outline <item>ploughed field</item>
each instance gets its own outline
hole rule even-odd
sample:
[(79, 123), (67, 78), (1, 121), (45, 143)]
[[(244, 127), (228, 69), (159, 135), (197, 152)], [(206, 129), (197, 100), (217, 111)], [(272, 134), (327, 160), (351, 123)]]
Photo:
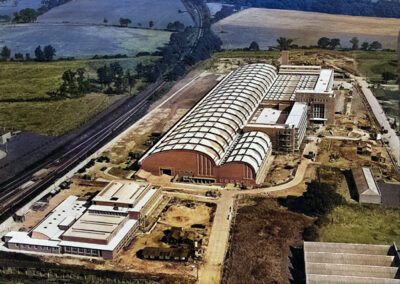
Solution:
[(170, 32), (163, 31), (123, 28), (104, 26), (75, 25), (61, 24), (52, 25), (43, 24), (25, 24), (21, 25), (0, 25), (0, 47), (4, 45), (8, 46), (11, 50), (13, 54), (19, 52), (24, 54), (29, 52), (34, 58), (34, 50), (39, 45), (43, 46), (50, 44), (56, 49), (56, 56), (63, 57), (67, 57), (86, 58), (95, 55), (125, 54), (129, 56), (133, 56), (140, 52), (153, 52), (168, 42), (170, 37)]
[(178, 21), (182, 22), (185, 26), (193, 25), (193, 21), (188, 13), (179, 13), (179, 10), (187, 11), (181, 0), (120, 0), (116, 1), (104, 0), (76, 0), (55, 8), (46, 13), (38, 18), (38, 23), (73, 23), (96, 24), (104, 24), (105, 18), (108, 25), (119, 25), (119, 18), (129, 18), (132, 22), (129, 26), (138, 27), (149, 27), (149, 22), (153, 21), (155, 29), (165, 29), (170, 22)]
[(360, 41), (360, 46), (363, 41), (371, 42), (376, 40), (382, 43), (383, 48), (388, 48), (395, 49), (397, 45), (397, 37), (400, 25), (400, 19), (351, 16), (284, 10), (280, 10), (256, 8), (251, 8), (232, 15), (220, 21), (213, 25), (214, 32), (220, 37), (223, 42), (223, 47), (228, 49), (248, 47), (252, 41), (257, 41), (262, 49), (266, 49), (270, 46), (277, 46), (276, 39), (280, 37), (285, 37), (293, 39), (295, 44), (302, 45), (316, 45), (319, 38), (324, 37), (341, 39), (342, 46), (347, 47), (351, 46), (349, 40), (353, 37), (358, 37)]

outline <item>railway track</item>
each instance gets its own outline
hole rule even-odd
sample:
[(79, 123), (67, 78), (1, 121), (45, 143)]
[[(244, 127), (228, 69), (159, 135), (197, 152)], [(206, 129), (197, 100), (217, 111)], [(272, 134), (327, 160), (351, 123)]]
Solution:
[[(22, 206), (51, 185), (58, 179), (64, 175), (80, 162), (92, 154), (125, 129), (135, 116), (148, 104), (148, 100), (167, 83), (162, 75), (159, 80), (146, 90), (140, 94), (141, 98), (139, 102), (133, 107), (124, 113), (113, 119), (101, 129), (94, 133), (90, 134), (83, 133), (78, 137), (81, 139), (68, 149), (51, 159), (40, 164), (10, 181), (4, 184), (0, 188), (0, 222), (11, 216)], [(193, 53), (200, 39), (203, 35), (203, 18), (202, 9), (189, 1), (185, 1), (188, 9), (197, 27), (197, 33), (189, 50), (183, 54), (180, 60), (184, 59), (185, 55)], [(33, 174), (41, 169), (49, 169), (49, 172), (41, 179), (35, 180)], [(32, 184), (25, 185), (28, 182), (32, 182)]]

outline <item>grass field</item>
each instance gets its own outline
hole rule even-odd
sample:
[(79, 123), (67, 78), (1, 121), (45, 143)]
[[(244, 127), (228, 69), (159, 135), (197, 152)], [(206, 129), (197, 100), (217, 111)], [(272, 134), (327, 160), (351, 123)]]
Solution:
[(119, 18), (129, 18), (132, 22), (131, 26), (140, 27), (148, 27), (149, 21), (153, 21), (156, 29), (165, 29), (170, 22), (179, 21), (183, 23), (187, 26), (193, 25), (193, 21), (189, 13), (178, 13), (179, 10), (185, 11), (186, 9), (181, 0), (154, 0), (150, 1), (146, 0), (121, 0), (117, 1), (103, 0), (80, 0), (78, 1), (73, 1), (53, 9), (38, 18), (38, 23), (66, 23), (104, 24), (104, 17), (108, 20), (107, 24), (114, 25), (119, 25)]
[(39, 134), (55, 136), (65, 133), (81, 125), (92, 117), (123, 97), (124, 96), (109, 96), (102, 94), (89, 94), (82, 98), (76, 99), (68, 99), (59, 101), (24, 103), (0, 103), (0, 126), (15, 129), (35, 132)]
[(399, 31), (400, 19), (361, 17), (348, 16), (296, 11), (253, 8), (244, 10), (220, 21), (213, 25), (213, 29), (222, 40), (224, 44), (223, 47), (227, 49), (248, 47), (252, 40), (257, 41), (262, 49), (267, 49), (268, 46), (277, 46), (276, 39), (282, 36), (294, 39), (294, 43), (301, 45), (315, 45), (320, 37), (340, 38), (344, 47), (350, 47), (349, 39), (357, 35), (361, 42), (379, 40), (385, 48), (390, 48), (395, 49), (397, 44), (397, 36)]
[(54, 25), (40, 24), (22, 24), (18, 25), (0, 25), (0, 47), (5, 45), (9, 47), (13, 54), (17, 52), (26, 53), (30, 53), (34, 58), (34, 50), (39, 45), (46, 45), (51, 44), (56, 50), (56, 56), (61, 57), (65, 57), (69, 56), (79, 58), (87, 58), (96, 55), (125, 54), (129, 56), (133, 56), (142, 51), (153, 52), (168, 42), (170, 37), (171, 32), (152, 30), (136, 29), (100, 26), (56, 24)]
[(365, 243), (368, 244), (390, 244), (394, 241), (400, 243), (400, 209), (388, 209), (381, 206), (371, 205), (347, 204), (336, 208), (324, 218), (327, 223), (323, 220), (321, 226), (318, 231), (319, 236), (318, 241), (327, 242)]
[[(31, 131), (39, 134), (50, 135), (60, 135), (81, 125), (93, 116), (125, 96), (109, 96), (101, 94), (91, 94), (79, 99), (69, 99), (58, 101), (39, 101), (48, 98), (47, 92), (55, 90), (61, 83), (61, 76), (63, 72), (69, 69), (75, 70), (80, 67), (86, 68), (90, 77), (94, 78), (96, 70), (100, 66), (113, 62), (118, 61), (124, 69), (131, 69), (134, 73), (134, 68), (138, 62), (148, 63), (156, 57), (141, 57), (139, 58), (86, 60), (66, 61), (59, 61), (46, 63), (34, 62), (4, 62), (0, 63), (0, 102), (0, 123), (0, 127), (12, 128), (20, 130)], [(133, 93), (137, 92), (137, 88), (144, 84), (140, 81), (138, 81)], [(3, 102), (12, 99), (20, 101), (18, 102)], [(35, 101), (28, 101), (24, 102), (24, 100), (37, 100)]]
[(369, 78), (372, 81), (379, 81), (383, 78), (381, 76), (383, 72), (387, 71), (396, 74), (398, 73), (398, 60), (396, 52), (385, 52), (363, 51), (355, 51), (350, 53), (357, 61), (357, 68), (360, 72), (362, 74)]
[(96, 69), (104, 65), (115, 61), (119, 62), (124, 69), (129, 69), (133, 71), (138, 61), (146, 64), (157, 57), (140, 57), (138, 58), (112, 59), (85, 60), (65, 61), (58, 61), (45, 63), (37, 62), (0, 62), (0, 100), (16, 99), (21, 100), (44, 98), (48, 98), (47, 92), (56, 90), (61, 83), (61, 76), (63, 72), (69, 69), (85, 68), (89, 73), (91, 77), (95, 76)]

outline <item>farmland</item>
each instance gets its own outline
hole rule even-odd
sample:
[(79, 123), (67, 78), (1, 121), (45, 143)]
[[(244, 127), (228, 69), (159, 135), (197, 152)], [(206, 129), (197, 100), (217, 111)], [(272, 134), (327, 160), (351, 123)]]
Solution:
[(132, 22), (130, 26), (147, 28), (150, 21), (154, 21), (154, 28), (159, 29), (165, 29), (170, 22), (179, 21), (188, 26), (193, 25), (193, 21), (188, 13), (179, 13), (178, 10), (187, 10), (180, 0), (156, 0), (152, 1), (140, 0), (122, 0), (118, 1), (100, 0), (80, 0), (78, 1), (73, 1), (53, 9), (38, 18), (38, 23), (65, 23), (104, 24), (104, 19), (106, 19), (108, 25), (119, 25), (119, 18), (130, 18)]
[(126, 29), (116, 27), (96, 26), (79, 26), (62, 24), (58, 25), (26, 24), (28, 25), (4, 25), (0, 26), (0, 34), (2, 34), (0, 41), (0, 46), (7, 45), (13, 52), (30, 53), (33, 57), (34, 49), (39, 45), (44, 45), (51, 44), (57, 51), (56, 55), (64, 57), (69, 56), (80, 58), (86, 58), (96, 54), (100, 55), (115, 54), (119, 53), (133, 56), (142, 51), (151, 52), (162, 46), (169, 41), (170, 33), (168, 32), (154, 30)]
[(222, 40), (224, 44), (223, 47), (228, 49), (248, 47), (252, 41), (257, 41), (262, 49), (266, 49), (269, 46), (276, 46), (276, 38), (283, 37), (292, 38), (297, 45), (315, 45), (320, 37), (339, 38), (345, 48), (350, 46), (349, 40), (355, 36), (359, 38), (360, 42), (367, 41), (371, 42), (376, 40), (382, 43), (384, 48), (396, 49), (398, 30), (400, 23), (400, 19), (364, 17), (347, 16), (284, 10), (262, 9), (252, 8), (237, 13), (220, 21), (213, 25), (213, 30)]

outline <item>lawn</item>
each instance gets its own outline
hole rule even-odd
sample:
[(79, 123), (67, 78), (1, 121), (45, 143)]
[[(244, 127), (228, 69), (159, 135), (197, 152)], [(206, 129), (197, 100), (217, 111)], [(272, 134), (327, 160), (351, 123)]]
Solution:
[(89, 94), (84, 97), (76, 99), (68, 99), (59, 101), (37, 102), (0, 103), (0, 126), (10, 128), (34, 132), (39, 134), (55, 136), (65, 133), (83, 124), (96, 114), (105, 109), (115, 102), (125, 96), (109, 96), (102, 94)]
[(0, 62), (0, 101), (9, 100), (23, 100), (48, 98), (47, 92), (56, 90), (61, 83), (61, 77), (64, 71), (70, 69), (85, 68), (93, 79), (95, 75), (96, 70), (103, 65), (118, 61), (124, 69), (129, 69), (133, 71), (137, 63), (140, 62), (147, 64), (157, 57), (140, 57), (138, 58), (112, 59), (85, 60), (65, 61), (58, 61), (45, 63), (37, 62)]
[(398, 73), (398, 58), (396, 52), (387, 52), (383, 51), (379, 52), (371, 51), (354, 51), (350, 53), (356, 60), (359, 72), (370, 79), (373, 82), (380, 82), (382, 79), (382, 73), (386, 71), (396, 74)]

